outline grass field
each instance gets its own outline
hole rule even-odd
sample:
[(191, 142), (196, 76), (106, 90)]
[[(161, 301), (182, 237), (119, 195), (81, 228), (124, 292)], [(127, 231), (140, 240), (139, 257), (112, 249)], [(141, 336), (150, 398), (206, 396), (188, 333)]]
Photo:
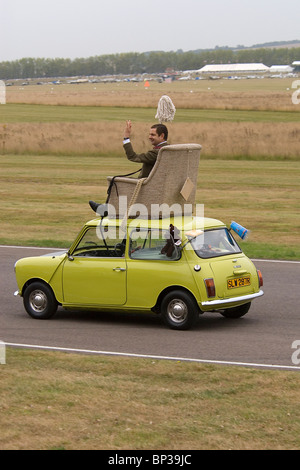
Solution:
[[(262, 161), (267, 160), (299, 161), (300, 157), (299, 139), (300, 135), (300, 127), (298, 123), (286, 122), (233, 122), (220, 120), (215, 122), (210, 122), (172, 123), (168, 125), (170, 134), (169, 143), (200, 142), (203, 148), (201, 159), (237, 159)], [(110, 155), (123, 156), (122, 141), (124, 126), (124, 121), (97, 121), (87, 122), (13, 123), (0, 126), (0, 154), (43, 155), (79, 155), (83, 157), (91, 155), (104, 156)], [(137, 117), (128, 108), (126, 113), (133, 121), (133, 139), (136, 152), (142, 152), (149, 148), (148, 138), (149, 128), (149, 122), (136, 122)]]
[[(7, 104), (1, 114), (2, 122), (8, 123), (25, 122), (37, 122), (41, 123), (50, 122), (77, 122), (120, 121), (124, 121), (130, 116), (134, 117), (135, 122), (144, 122), (151, 123), (154, 119), (156, 112), (155, 108), (138, 107), (96, 106), (78, 106), (31, 104)], [(181, 123), (190, 122), (270, 122), (274, 123), (279, 122), (294, 122), (299, 123), (299, 113), (295, 111), (273, 111), (269, 110), (263, 111), (256, 110), (210, 109), (180, 109), (176, 111), (176, 121)]]
[[(85, 220), (93, 216), (88, 205), (88, 199), (106, 200), (106, 175), (127, 173), (139, 167), (124, 159), (122, 144), (124, 120), (132, 118), (134, 148), (139, 152), (149, 148), (148, 137), (149, 123), (153, 124), (158, 98), (166, 93), (171, 96), (177, 108), (174, 121), (169, 124), (170, 143), (197, 142), (203, 145), (198, 178), (197, 203), (205, 204), (205, 215), (221, 219), (228, 224), (235, 219), (252, 231), (250, 239), (243, 247), (252, 255), (258, 254), (263, 257), (299, 259), (299, 213), (300, 107), (291, 103), (292, 79), (227, 80), (223, 79), (162, 83), (150, 82), (150, 88), (145, 91), (143, 83), (103, 83), (75, 85), (7, 86), (7, 104), (0, 107), (1, 198), (3, 202), (0, 209), (1, 221), (0, 239), (2, 243), (68, 245)], [(23, 230), (16, 235), (16, 226), (21, 226)]]
[(18, 82), (13, 86), (7, 88), (7, 103), (18, 103), (54, 105), (113, 106), (153, 108), (157, 106), (158, 101), (162, 95), (170, 95), (177, 109), (242, 109), (265, 110), (286, 110), (297, 111), (291, 100), (293, 90), (292, 86), (296, 78), (274, 79), (228, 80), (224, 77), (219, 80), (210, 80), (207, 76), (206, 80), (180, 81), (158, 83), (150, 80), (150, 87), (145, 89), (144, 82), (136, 83), (121, 82), (115, 83), (90, 83), (77, 85), (71, 84), (55, 85), (50, 83), (42, 86), (32, 85), (23, 87), (22, 82)]
[(298, 372), (276, 371), (207, 365), (176, 361), (162, 361), (147, 359), (101, 357), (13, 349), (7, 348), (7, 364), (0, 366), (1, 385), (0, 390), (0, 449), (25, 450), (81, 450), (155, 449), (160, 450), (247, 450), (299, 450), (299, 394), (300, 378)]
[(120, 155), (122, 151), (120, 144), (125, 119), (131, 119), (134, 124), (134, 139), (136, 150), (142, 151), (149, 146), (147, 139), (149, 124), (155, 122), (156, 109), (159, 98), (165, 93), (171, 97), (176, 107), (175, 121), (170, 124), (170, 143), (195, 142), (201, 143), (203, 147), (202, 158), (237, 159), (300, 160), (300, 106), (292, 104), (293, 79), (287, 79), (217, 80), (179, 81), (168, 83), (150, 82), (150, 88), (145, 90), (144, 83), (91, 83), (79, 85), (32, 85), (24, 87), (16, 85), (7, 88), (7, 105), (0, 108), (0, 153), (19, 154), (97, 155), (106, 154)]
[[(138, 164), (129, 163), (123, 156), (89, 156), (85, 157), (46, 155), (42, 156), (28, 155), (6, 155), (1, 157), (0, 193), (3, 203), (0, 208), (1, 225), (0, 234), (0, 243), (68, 247), (85, 221), (95, 217), (88, 204), (88, 200), (104, 201), (106, 197), (106, 175), (114, 175), (117, 167), (119, 175), (139, 168)], [(196, 198), (197, 203), (205, 205), (205, 216), (220, 219), (228, 225), (235, 220), (248, 228), (251, 232), (248, 242), (241, 242), (242, 247), (248, 255), (254, 257), (288, 259), (300, 259), (299, 232), (299, 206), (300, 162), (292, 161), (265, 161), (261, 162), (238, 160), (203, 160), (200, 165)]]
[[(249, 242), (241, 242), (242, 249), (251, 257), (300, 260), (299, 230), (300, 134), (299, 116), (300, 106), (291, 105), (291, 80), (225, 80), (153, 84), (147, 92), (141, 84), (13, 86), (7, 89), (7, 105), (0, 107), (0, 172), (1, 217), (0, 244), (68, 247), (84, 222), (94, 216), (88, 205), (88, 199), (104, 201), (106, 197), (106, 176), (138, 169), (124, 157), (121, 143), (125, 118), (134, 120), (134, 139), (137, 152), (147, 148), (148, 126), (154, 122), (155, 107), (162, 93), (171, 96), (177, 109), (176, 118), (170, 125), (171, 143), (198, 142), (203, 145), (198, 181), (197, 202), (205, 204), (205, 216), (218, 218), (228, 224), (234, 219), (251, 230)], [(0, 365), (0, 449), (224, 449), (299, 449), (299, 373), (149, 360), (84, 356), (7, 348), (7, 365)]]

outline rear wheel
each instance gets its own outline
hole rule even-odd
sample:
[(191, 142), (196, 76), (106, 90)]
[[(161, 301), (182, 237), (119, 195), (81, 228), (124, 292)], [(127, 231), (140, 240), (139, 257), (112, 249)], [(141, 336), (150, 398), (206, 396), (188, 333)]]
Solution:
[(233, 318), (233, 319), (242, 317), (243, 316), (249, 311), (251, 304), (251, 302), (245, 304), (240, 306), (227, 309), (224, 310), (220, 312), (224, 317), (229, 318)]
[(57, 309), (58, 305), (53, 293), (49, 286), (40, 282), (34, 282), (28, 286), (25, 290), (23, 300), (25, 309), (29, 315), (33, 318), (38, 319), (48, 319), (52, 317), (55, 313)]
[(189, 294), (180, 290), (176, 290), (171, 292), (164, 297), (162, 304), (162, 315), (165, 323), (172, 329), (185, 330), (189, 329), (196, 324), (199, 316), (199, 309), (197, 304), (193, 297)]

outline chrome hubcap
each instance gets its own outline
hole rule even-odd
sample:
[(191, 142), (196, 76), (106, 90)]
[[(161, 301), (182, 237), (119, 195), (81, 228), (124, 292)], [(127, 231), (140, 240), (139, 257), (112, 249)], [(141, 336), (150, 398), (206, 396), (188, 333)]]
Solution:
[(47, 306), (47, 298), (44, 292), (40, 290), (35, 290), (30, 294), (29, 298), (29, 302), (31, 307), (34, 311), (39, 312), (44, 311)]
[(174, 299), (169, 303), (168, 307), (167, 312), (170, 319), (174, 322), (179, 323), (183, 322), (186, 318), (188, 313), (188, 310), (186, 305), (182, 300), (178, 299)]

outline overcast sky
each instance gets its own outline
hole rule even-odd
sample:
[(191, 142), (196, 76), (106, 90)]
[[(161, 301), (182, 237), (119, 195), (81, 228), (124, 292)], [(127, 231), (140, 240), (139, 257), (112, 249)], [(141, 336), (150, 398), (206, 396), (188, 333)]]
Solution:
[(71, 58), (130, 52), (191, 50), (227, 46), (233, 47), (239, 45), (249, 46), (259, 43), (300, 39), (300, 0), (140, 0), (0, 0), (0, 61), (20, 59), (24, 57)]

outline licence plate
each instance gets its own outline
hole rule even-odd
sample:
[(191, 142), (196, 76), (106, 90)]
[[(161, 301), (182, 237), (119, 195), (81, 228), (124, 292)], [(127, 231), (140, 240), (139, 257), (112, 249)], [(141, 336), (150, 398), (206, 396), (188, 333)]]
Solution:
[(250, 279), (250, 277), (243, 277), (241, 278), (231, 279), (227, 281), (227, 285), (228, 289), (247, 286), (251, 284)]

